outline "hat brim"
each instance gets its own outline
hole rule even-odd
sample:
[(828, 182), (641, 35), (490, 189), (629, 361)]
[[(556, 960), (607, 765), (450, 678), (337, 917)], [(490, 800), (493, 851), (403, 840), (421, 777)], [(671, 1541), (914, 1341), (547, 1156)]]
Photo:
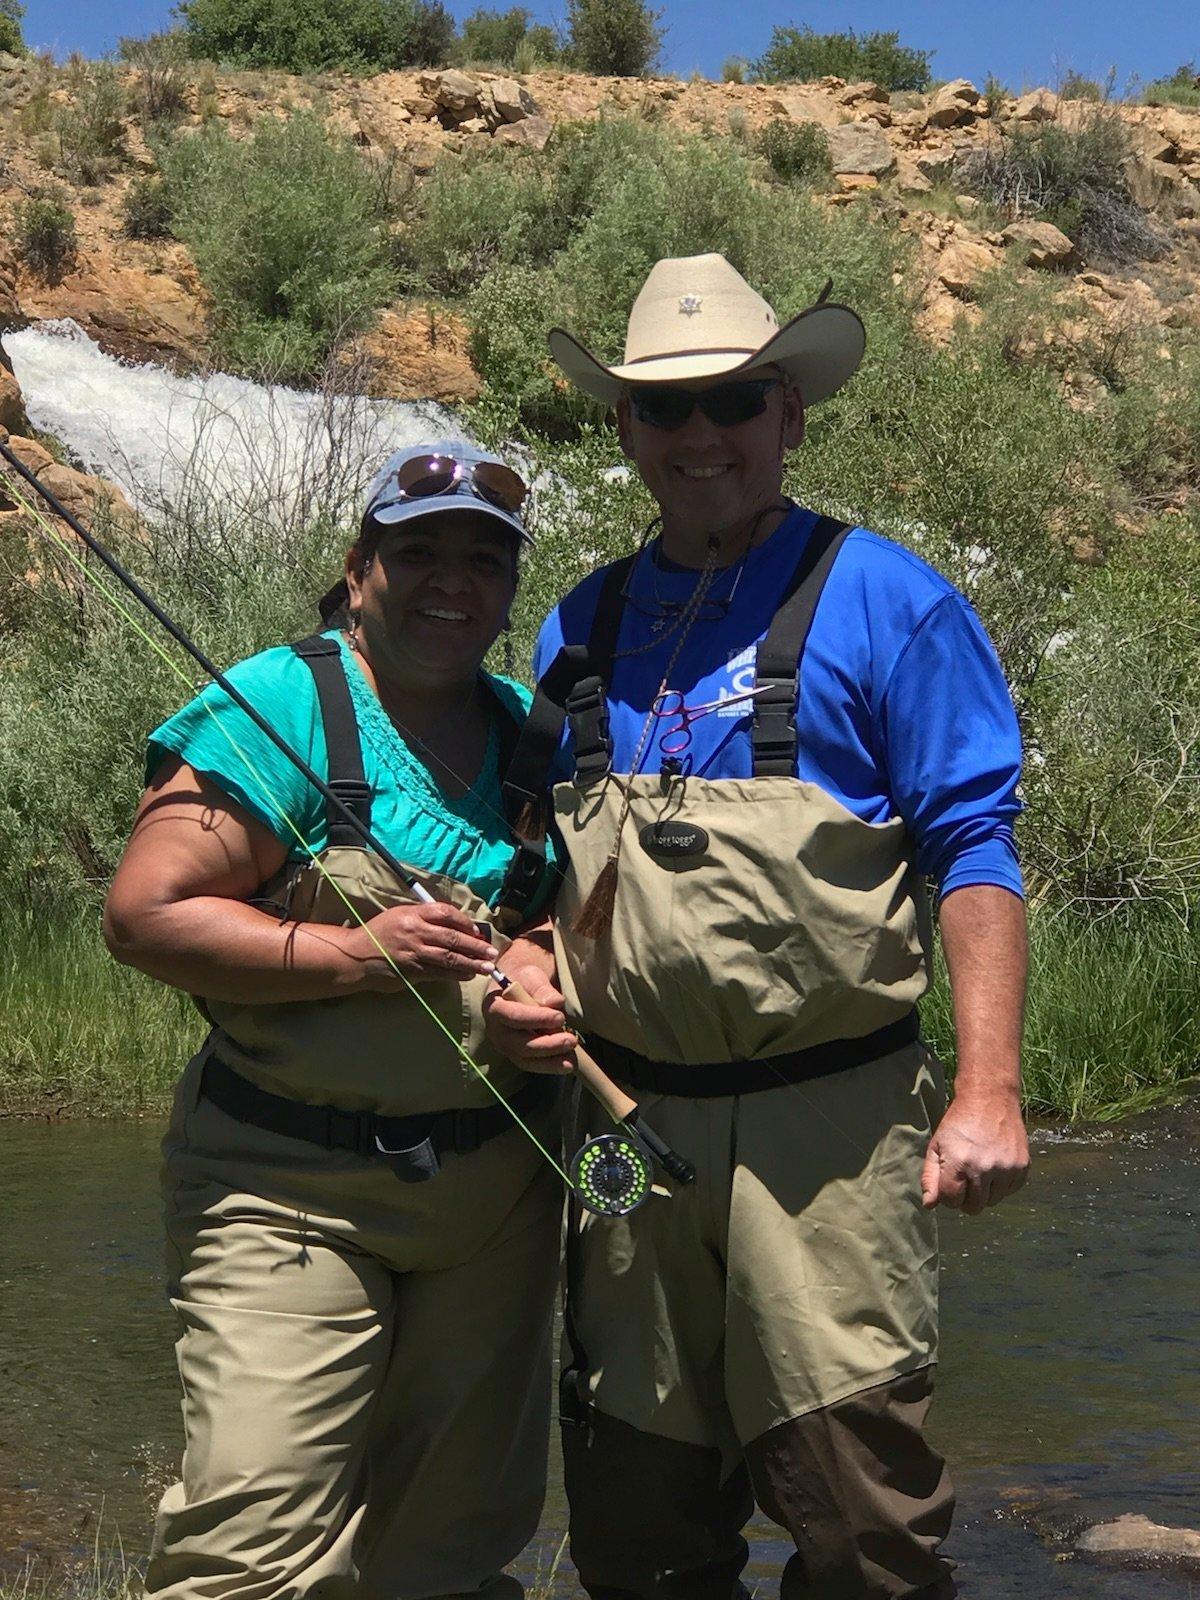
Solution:
[(518, 535), (519, 539), (527, 545), (534, 544), (533, 537), (519, 518), (469, 491), (463, 492), (460, 488), (459, 492), (399, 501), (368, 512), (364, 520), (364, 526), (371, 524), (381, 527), (390, 527), (410, 521), (468, 513), (487, 516)]
[(704, 350), (666, 355), (617, 366), (606, 366), (564, 329), (553, 329), (548, 337), (551, 355), (564, 374), (579, 388), (610, 406), (616, 404), (625, 388), (631, 385), (688, 383), (719, 376), (728, 376), (767, 365), (779, 366), (798, 387), (806, 407), (832, 396), (855, 372), (865, 352), (866, 334), (860, 318), (849, 307), (827, 302), (808, 308), (783, 326), (758, 350)]

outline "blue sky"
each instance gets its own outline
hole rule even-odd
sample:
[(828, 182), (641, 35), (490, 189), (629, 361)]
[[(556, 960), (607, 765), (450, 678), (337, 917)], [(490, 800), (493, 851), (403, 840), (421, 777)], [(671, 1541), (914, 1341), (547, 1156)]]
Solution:
[[(1138, 6), (1130, 0), (1008, 0), (1003, 4), (981, 4), (976, 0), (957, 0), (953, 5), (924, 0), (888, 5), (858, 0), (826, 0), (822, 5), (790, 6), (756, 0), (658, 0), (665, 10), (665, 68), (685, 76), (695, 69), (714, 78), (729, 55), (756, 56), (767, 45), (773, 26), (810, 24), (819, 29), (897, 30), (905, 44), (935, 51), (931, 64), (937, 78), (968, 77), (981, 84), (990, 71), (1015, 88), (1057, 81), (1069, 68), (1100, 79), (1114, 65), (1121, 88), (1134, 73), (1144, 82), (1172, 71), (1180, 62), (1200, 57), (1200, 4), (1195, 0), (1149, 0)], [(31, 45), (65, 55), (75, 48), (94, 56), (114, 47), (119, 36), (144, 34), (169, 26), (173, 0), (27, 0), (25, 35)], [(566, 12), (565, 0), (523, 0), (539, 21), (561, 22)], [(459, 20), (476, 8), (477, 0), (448, 0)], [(491, 9), (506, 9), (510, 0), (490, 0)]]

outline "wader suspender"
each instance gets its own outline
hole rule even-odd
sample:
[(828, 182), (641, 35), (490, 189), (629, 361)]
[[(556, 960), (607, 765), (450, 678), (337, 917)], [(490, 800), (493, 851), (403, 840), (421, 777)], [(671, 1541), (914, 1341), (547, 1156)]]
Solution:
[[(353, 811), (362, 823), (371, 826), (371, 790), (365, 779), (357, 720), (337, 640), (317, 633), (292, 645), (292, 649), (312, 671), (325, 732), (328, 757), (328, 785)], [(545, 845), (541, 840), (529, 841), (514, 834), (515, 850), (505, 874), (495, 908), (495, 921), (506, 933), (525, 920), (529, 906), (542, 883), (546, 866)], [(499, 718), (499, 771), (504, 776), (515, 754), (520, 734), (519, 724), (488, 678), (483, 678)], [(362, 841), (327, 801), (328, 838), (331, 846), (355, 846)], [(505, 794), (505, 815), (512, 830), (517, 805)]]

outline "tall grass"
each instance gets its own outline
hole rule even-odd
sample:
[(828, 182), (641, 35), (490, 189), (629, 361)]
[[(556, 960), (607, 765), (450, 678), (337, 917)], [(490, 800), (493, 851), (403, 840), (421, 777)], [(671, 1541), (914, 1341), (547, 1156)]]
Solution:
[[(1024, 1063), (1024, 1099), (1028, 1112), (1076, 1121), (1105, 1120), (1136, 1111), (1176, 1096), (1191, 1079), (1200, 1084), (1200, 1012), (1195, 1003), (1195, 974), (1200, 968), (1200, 929), (1161, 915), (1145, 915), (1124, 925), (1044, 912), (1031, 917), (1031, 963)], [(953, 1023), (948, 980), (939, 957), (934, 987), (921, 1008), (924, 1033), (944, 1060), (953, 1065)]]
[(109, 956), (101, 938), (99, 899), (57, 907), (3, 900), (0, 913), (0, 1114), (85, 1115), (134, 1115), (162, 1113), (181, 1066), (203, 1036), (203, 1022), (187, 997), (114, 962)]

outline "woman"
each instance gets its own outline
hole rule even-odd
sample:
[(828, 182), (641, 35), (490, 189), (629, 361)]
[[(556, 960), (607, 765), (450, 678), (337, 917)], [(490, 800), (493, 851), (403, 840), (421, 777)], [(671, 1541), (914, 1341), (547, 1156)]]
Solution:
[[(523, 690), (480, 669), (515, 596), (524, 486), (496, 457), (447, 443), (395, 454), (376, 477), (345, 571), (345, 627), (257, 655), (232, 670), (230, 680), (436, 896), (435, 906), (415, 899), (226, 694), (212, 686), (150, 736), (149, 783), (107, 903), (106, 939), (117, 958), (195, 996), (214, 1028), (182, 1080), (165, 1149), (171, 1295), (179, 1316), (186, 1447), (182, 1476), (160, 1505), (146, 1587), (154, 1597), (297, 1596), (520, 1597), (521, 1585), (501, 1572), (535, 1532), (543, 1496), (548, 1426), (549, 1333), (557, 1260), (560, 1181), (530, 1134), (553, 1150), (554, 1079), (526, 1076), (486, 1047), (481, 1011), (488, 976), (509, 943), (497, 925), (531, 901), (501, 806), (500, 767), (529, 703)], [(484, 1076), (528, 1126), (523, 1133)]]

